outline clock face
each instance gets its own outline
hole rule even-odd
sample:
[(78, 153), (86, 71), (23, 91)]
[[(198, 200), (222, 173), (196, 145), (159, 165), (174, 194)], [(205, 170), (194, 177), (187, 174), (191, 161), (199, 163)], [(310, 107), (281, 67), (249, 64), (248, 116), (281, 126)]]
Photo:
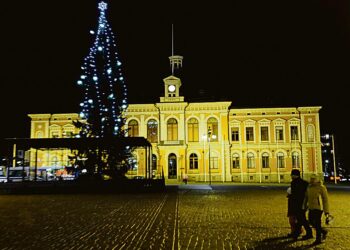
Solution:
[(176, 88), (175, 87), (174, 85), (169, 85), (168, 88), (169, 92), (174, 92)]

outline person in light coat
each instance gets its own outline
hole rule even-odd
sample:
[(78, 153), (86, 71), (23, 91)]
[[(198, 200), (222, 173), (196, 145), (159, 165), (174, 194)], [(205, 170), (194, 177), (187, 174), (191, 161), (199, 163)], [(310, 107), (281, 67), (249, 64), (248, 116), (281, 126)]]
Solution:
[(309, 209), (309, 213), (308, 216), (310, 224), (315, 228), (316, 232), (316, 239), (314, 244), (320, 244), (322, 241), (322, 239), (325, 239), (328, 232), (321, 226), (321, 220), (323, 212), (327, 217), (329, 214), (329, 210), (328, 193), (326, 187), (322, 184), (317, 175), (312, 175), (310, 179), (310, 183), (307, 189), (303, 206), (304, 209)]

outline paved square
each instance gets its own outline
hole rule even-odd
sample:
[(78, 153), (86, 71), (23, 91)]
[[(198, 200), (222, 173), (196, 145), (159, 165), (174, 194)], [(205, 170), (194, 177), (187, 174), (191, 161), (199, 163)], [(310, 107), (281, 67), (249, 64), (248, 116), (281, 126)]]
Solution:
[(310, 247), (313, 240), (292, 242), (284, 237), (289, 231), (289, 226), (286, 214), (287, 205), (286, 192), (286, 186), (270, 185), (263, 186), (231, 185), (232, 186), (214, 185), (212, 189), (208, 186), (202, 186), (181, 185), (178, 190), (175, 186), (168, 188), (168, 192), (147, 194), (69, 195), (0, 195), (0, 249), (253, 249), (350, 249), (350, 189), (346, 188), (339, 189), (329, 188), (331, 212), (335, 217), (335, 221), (332, 226), (328, 226), (329, 234), (326, 242), (316, 247)]

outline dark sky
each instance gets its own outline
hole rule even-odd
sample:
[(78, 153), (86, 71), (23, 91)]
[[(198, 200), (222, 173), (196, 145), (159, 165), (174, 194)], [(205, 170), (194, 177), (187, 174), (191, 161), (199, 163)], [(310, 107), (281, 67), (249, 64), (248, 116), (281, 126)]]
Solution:
[[(320, 114), (322, 132), (330, 132), (335, 134), (338, 156), (346, 156), (346, 143), (350, 138), (345, 120), (350, 97), (346, 87), (350, 79), (350, 7), (348, 1), (331, 0), (257, 1), (180, 1), (128, 1), (115, 1), (109, 1), (108, 19), (117, 37), (117, 44), (123, 65), (124, 75), (128, 85), (130, 103), (157, 102), (163, 90), (162, 79), (170, 74), (168, 57), (171, 52), (171, 23), (175, 24), (175, 53), (184, 56), (184, 66), (182, 74), (182, 93), (187, 100), (197, 100), (199, 92), (219, 100), (232, 100), (234, 107), (253, 107), (322, 106)], [(1, 94), (0, 105), (2, 121), (1, 137), (20, 137), (29, 136), (29, 120), (25, 118), (28, 113), (52, 113), (77, 112), (79, 107), (79, 90), (75, 84), (81, 72), (80, 68), (92, 41), (89, 30), (96, 28), (98, 13), (96, 0), (61, 0), (45, 1), (34, 0), (30, 1), (5, 1), (0, 6), (1, 49)]]

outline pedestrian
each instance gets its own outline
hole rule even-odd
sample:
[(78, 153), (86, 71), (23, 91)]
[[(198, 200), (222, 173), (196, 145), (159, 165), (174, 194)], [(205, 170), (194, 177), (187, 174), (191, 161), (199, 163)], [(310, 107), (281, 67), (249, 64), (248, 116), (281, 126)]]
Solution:
[(310, 224), (315, 228), (316, 232), (316, 241), (312, 244), (316, 245), (322, 243), (322, 239), (325, 240), (328, 232), (321, 226), (321, 220), (323, 212), (324, 212), (327, 218), (329, 215), (329, 210), (328, 193), (326, 187), (322, 184), (317, 175), (313, 174), (310, 178), (310, 184), (308, 188), (305, 196), (304, 205), (303, 205), (305, 209), (309, 209), (309, 213), (308, 216)]
[(186, 185), (188, 181), (188, 177), (186, 173), (183, 177), (183, 181)]
[(307, 234), (302, 237), (302, 240), (306, 240), (312, 238), (313, 239), (312, 230), (307, 220), (305, 215), (306, 211), (303, 207), (304, 200), (306, 191), (308, 186), (308, 182), (304, 180), (300, 177), (300, 171), (297, 169), (293, 169), (291, 172), (291, 179), (292, 177), (291, 185), (290, 206), (290, 213), (296, 216), (296, 224), (294, 232), (292, 238), (296, 241), (301, 233), (302, 226), (303, 226)]
[(295, 213), (293, 213), (291, 198), (291, 187), (288, 187), (287, 192), (288, 205), (287, 216), (288, 217), (291, 231), (287, 236), (289, 237), (293, 237), (295, 234), (299, 234), (298, 235), (302, 232), (296, 232), (296, 229), (297, 221)]

